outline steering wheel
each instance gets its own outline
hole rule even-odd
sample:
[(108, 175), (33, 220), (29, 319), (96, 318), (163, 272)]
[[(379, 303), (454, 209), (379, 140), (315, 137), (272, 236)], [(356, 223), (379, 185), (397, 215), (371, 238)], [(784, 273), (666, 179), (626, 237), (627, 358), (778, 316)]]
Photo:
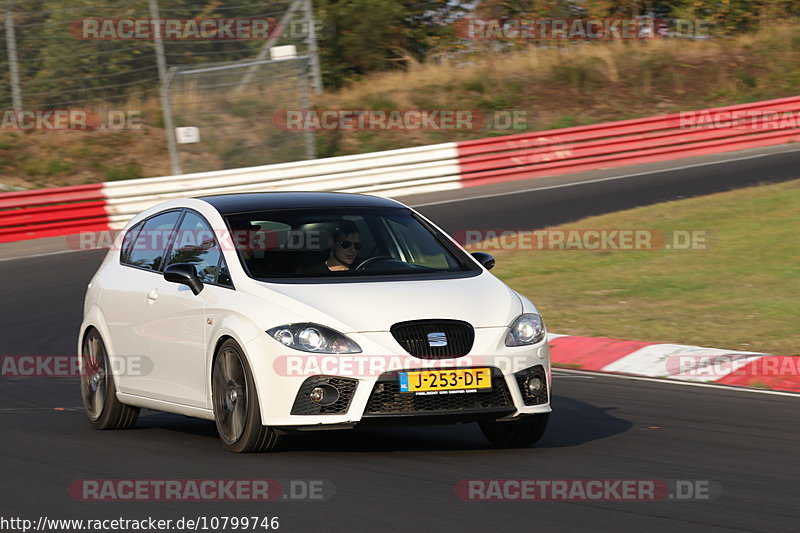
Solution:
[(387, 255), (381, 255), (379, 256), (375, 256), (368, 258), (362, 262), (357, 266), (355, 270), (366, 270), (370, 266), (382, 261), (389, 260), (394, 260), (395, 258), (391, 256)]

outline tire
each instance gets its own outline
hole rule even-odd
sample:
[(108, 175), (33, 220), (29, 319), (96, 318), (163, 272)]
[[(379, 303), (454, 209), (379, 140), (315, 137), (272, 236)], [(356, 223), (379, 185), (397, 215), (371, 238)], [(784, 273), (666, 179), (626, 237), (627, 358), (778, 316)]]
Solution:
[(215, 422), (222, 443), (228, 450), (239, 453), (264, 452), (276, 449), (279, 443), (279, 437), (273, 429), (262, 425), (258, 398), (252, 373), (240, 347), (233, 339), (228, 339), (221, 345), (216, 354), (212, 370), (212, 397)]
[(507, 422), (488, 422), (480, 423), (480, 427), (485, 437), (495, 446), (505, 448), (518, 448), (530, 446), (539, 440), (543, 435), (546, 429), (550, 413), (546, 413), (526, 417), (519, 421)]
[(116, 396), (116, 388), (110, 366), (107, 351), (99, 333), (96, 329), (92, 328), (85, 333), (82, 345), (80, 381), (82, 398), (85, 412), (92, 426), (97, 430), (118, 429), (125, 429), (133, 426), (138, 418), (140, 409), (120, 403)]

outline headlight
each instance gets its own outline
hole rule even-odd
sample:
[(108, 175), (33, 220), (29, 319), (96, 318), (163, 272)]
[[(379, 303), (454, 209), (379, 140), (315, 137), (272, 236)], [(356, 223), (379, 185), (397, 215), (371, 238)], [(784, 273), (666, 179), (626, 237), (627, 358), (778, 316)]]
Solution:
[(341, 333), (321, 325), (310, 323), (300, 323), (281, 326), (270, 329), (266, 332), (283, 345), (302, 351), (316, 353), (325, 353), (348, 354), (361, 352), (359, 345)]
[(535, 344), (541, 341), (545, 336), (546, 332), (544, 323), (541, 317), (537, 314), (524, 314), (517, 318), (511, 325), (505, 340), (505, 346), (521, 346)]

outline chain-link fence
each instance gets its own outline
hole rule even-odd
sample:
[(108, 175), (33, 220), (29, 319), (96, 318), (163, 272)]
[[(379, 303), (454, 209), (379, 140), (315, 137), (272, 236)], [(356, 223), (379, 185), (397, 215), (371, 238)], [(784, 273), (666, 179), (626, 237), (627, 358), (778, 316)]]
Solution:
[(311, 159), (315, 157), (312, 133), (305, 133), (305, 143), (302, 135), (276, 127), (274, 117), (283, 109), (307, 109), (309, 105), (308, 57), (301, 57), (245, 63), (217, 65), (200, 68), (184, 67), (173, 70), (168, 78), (169, 108), (176, 128), (196, 128), (193, 142), (177, 142), (180, 168), (185, 172), (245, 167), (290, 160)]
[[(189, 0), (0, 0), (0, 40), (6, 48), (0, 55), (0, 109), (18, 114), (20, 110), (88, 110), (100, 125), (107, 126), (109, 113), (124, 116), (126, 112), (138, 112), (135, 127), (131, 129), (128, 141), (136, 144), (138, 136), (151, 135), (154, 128), (164, 128), (170, 143), (173, 172), (210, 170), (301, 159), (314, 156), (304, 135), (289, 135), (272, 127), (271, 112), (279, 107), (305, 108), (310, 90), (320, 89), (316, 39), (311, 0), (262, 1), (244, 0), (221, 0), (201, 3)], [(199, 143), (177, 144), (171, 126), (192, 126), (200, 128)], [(296, 60), (270, 61), (270, 49), (288, 45), (295, 46)], [(174, 118), (167, 113), (172, 106)]]

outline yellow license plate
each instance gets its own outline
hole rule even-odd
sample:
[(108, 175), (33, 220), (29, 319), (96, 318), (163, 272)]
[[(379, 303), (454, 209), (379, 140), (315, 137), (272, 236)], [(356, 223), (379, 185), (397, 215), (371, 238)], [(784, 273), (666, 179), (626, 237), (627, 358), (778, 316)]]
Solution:
[(468, 369), (439, 370), (399, 372), (400, 393), (428, 393), (433, 394), (446, 391), (474, 392), (491, 389), (491, 368), (472, 368)]

